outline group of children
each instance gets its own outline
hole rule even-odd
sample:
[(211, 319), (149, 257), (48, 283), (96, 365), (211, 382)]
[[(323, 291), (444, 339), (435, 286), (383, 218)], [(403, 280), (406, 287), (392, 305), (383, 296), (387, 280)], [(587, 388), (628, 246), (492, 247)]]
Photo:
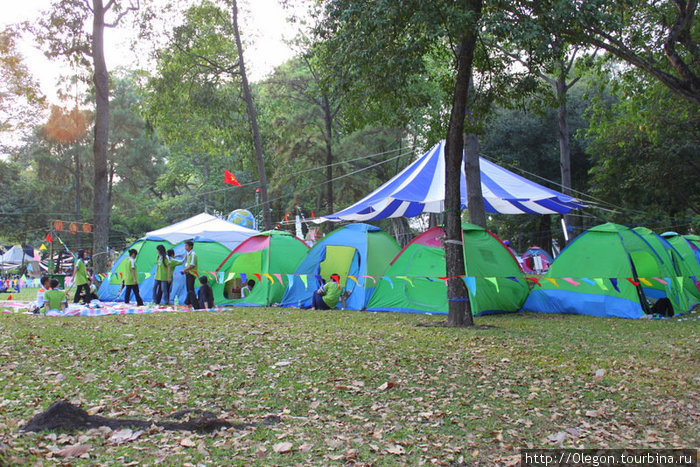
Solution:
[[(47, 276), (42, 276), (40, 280), (40, 285), (35, 302), (30, 307), (30, 311), (37, 314), (42, 311), (57, 310), (64, 311), (67, 305), (68, 296), (68, 292), (59, 289), (59, 280), (50, 278)], [(93, 300), (97, 299), (96, 288), (91, 279), (88, 279), (87, 287), (81, 287), (76, 293), (73, 303), (77, 303), (82, 300), (87, 304)]]
[[(184, 304), (196, 309), (209, 309), (215, 307), (213, 296), (213, 292), (206, 276), (198, 276), (197, 267), (197, 258), (193, 249), (194, 245), (192, 241), (185, 241), (186, 254), (184, 260), (177, 260), (173, 248), (166, 251), (163, 245), (157, 245), (156, 271), (154, 276), (153, 299), (155, 305), (160, 305), (162, 300), (164, 305), (169, 305), (175, 267), (185, 263), (185, 267), (181, 274), (185, 275), (187, 292), (187, 297)], [(140, 295), (136, 258), (138, 254), (137, 250), (131, 248), (127, 262), (127, 270), (124, 274), (122, 285), (125, 289), (124, 303), (129, 304), (133, 292), (138, 306), (143, 306), (143, 301)], [(195, 294), (194, 283), (197, 276), (200, 284), (199, 290)]]
[[(210, 309), (215, 307), (212, 289), (205, 275), (199, 275), (197, 269), (197, 258), (193, 249), (194, 243), (188, 240), (185, 244), (186, 253), (184, 260), (177, 260), (173, 249), (166, 251), (162, 245), (157, 246), (156, 268), (153, 293), (154, 303), (160, 305), (162, 300), (164, 305), (169, 305), (175, 267), (185, 262), (185, 269), (180, 273), (186, 276), (187, 299), (184, 304), (196, 309)], [(68, 293), (60, 290), (58, 280), (44, 276), (41, 280), (41, 284), (33, 310), (37, 313), (43, 308), (47, 310), (66, 310)], [(74, 304), (82, 300), (87, 304), (96, 298), (96, 288), (87, 272), (83, 250), (78, 250), (72, 276), (73, 283), (76, 288)], [(346, 298), (342, 292), (339, 275), (332, 273), (330, 282), (322, 284), (313, 296), (313, 308), (320, 310), (334, 309), (339, 300)], [(128, 304), (133, 292), (138, 306), (143, 306), (143, 301), (140, 295), (136, 258), (139, 251), (131, 249), (126, 263), (127, 267), (123, 277), (122, 286), (125, 290), (124, 303)], [(255, 281), (249, 279), (240, 292), (243, 298), (249, 295), (255, 285)], [(194, 286), (195, 279), (199, 280), (200, 286), (195, 294)]]

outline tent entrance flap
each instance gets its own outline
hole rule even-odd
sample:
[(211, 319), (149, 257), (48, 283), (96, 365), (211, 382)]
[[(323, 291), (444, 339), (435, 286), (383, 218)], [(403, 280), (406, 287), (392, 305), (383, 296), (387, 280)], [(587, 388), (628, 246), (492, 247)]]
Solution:
[[(325, 258), (319, 265), (319, 273), (327, 282), (332, 274), (336, 274), (340, 275), (340, 282), (341, 288), (346, 289), (347, 285), (347, 275), (354, 275), (359, 268), (359, 256), (357, 251), (354, 247), (335, 245), (326, 245)], [(354, 282), (350, 285), (354, 286)]]
[[(439, 312), (443, 310), (446, 305), (446, 290), (444, 282), (438, 279), (430, 280), (426, 278), (415, 277), (411, 277), (413, 284), (403, 280), (403, 291), (407, 301), (411, 304), (429, 310)], [(410, 259), (406, 270), (407, 276), (419, 276), (421, 271), (426, 271), (431, 264), (439, 264), (445, 260), (441, 250), (426, 248), (418, 250)], [(444, 275), (444, 270), (435, 275)]]

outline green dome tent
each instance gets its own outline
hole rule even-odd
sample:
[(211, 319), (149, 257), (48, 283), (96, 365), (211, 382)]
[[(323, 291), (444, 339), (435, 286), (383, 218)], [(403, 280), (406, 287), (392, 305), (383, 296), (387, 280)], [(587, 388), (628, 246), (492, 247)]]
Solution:
[[(447, 314), (448, 309), (446, 282), (438, 278), (446, 275), (445, 256), (441, 243), (444, 233), (443, 227), (434, 227), (415, 238), (395, 257), (385, 275), (388, 279), (382, 280), (367, 307), (367, 311), (386, 311)], [(474, 315), (518, 311), (527, 297), (529, 288), (516, 260), (506, 246), (492, 233), (476, 225), (463, 223), (463, 235), (466, 275), (473, 278), (466, 281), (469, 286), (469, 297)]]
[(684, 279), (684, 291), (691, 296), (691, 302), (693, 306), (700, 302), (700, 248), (686, 237), (671, 232), (662, 234), (662, 236), (674, 249), (679, 254), (682, 259), (678, 264), (680, 272)]
[(687, 311), (689, 307), (685, 294), (682, 292), (672, 258), (658, 241), (656, 248), (637, 231), (621, 225), (607, 223), (592, 228), (581, 234), (557, 257), (539, 285), (535, 286), (523, 307), (523, 311), (583, 314), (605, 317), (640, 318), (650, 311), (646, 297), (657, 299), (665, 297), (669, 299), (676, 313)]
[[(249, 238), (232, 251), (219, 266), (216, 272), (219, 277), (223, 272), (224, 282), (215, 284), (213, 290), (216, 303), (227, 304), (233, 304), (237, 306), (266, 306), (280, 302), (288, 286), (288, 279), (287, 274), (292, 274), (306, 255), (309, 249), (303, 241), (287, 232), (274, 230), (261, 233)], [(247, 280), (254, 280), (256, 284), (248, 297), (237, 299), (230, 298), (241, 285), (242, 273)], [(235, 277), (230, 277), (231, 273), (235, 273)]]

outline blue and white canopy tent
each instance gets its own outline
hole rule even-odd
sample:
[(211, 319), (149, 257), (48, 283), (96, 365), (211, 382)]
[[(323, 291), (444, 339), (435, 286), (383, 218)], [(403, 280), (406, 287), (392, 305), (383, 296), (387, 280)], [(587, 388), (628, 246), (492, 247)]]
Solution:
[[(318, 223), (326, 221), (354, 221), (363, 222), (398, 217), (413, 217), (426, 212), (438, 213), (444, 211), (444, 194), (445, 190), (444, 175), (444, 148), (445, 144), (444, 139), (394, 177), (361, 200), (345, 209), (314, 220)], [(485, 159), (480, 157), (481, 183), (486, 212), (492, 213), (513, 214), (535, 213), (540, 214), (565, 214), (571, 210), (586, 207), (582, 201), (543, 186), (507, 170)], [(462, 209), (467, 209), (467, 193), (464, 163), (462, 163), (461, 186)]]

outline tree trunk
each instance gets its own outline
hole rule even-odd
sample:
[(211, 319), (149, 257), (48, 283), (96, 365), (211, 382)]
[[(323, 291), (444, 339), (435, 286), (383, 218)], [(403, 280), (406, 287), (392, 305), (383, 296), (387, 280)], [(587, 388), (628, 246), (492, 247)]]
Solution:
[(333, 173), (332, 166), (333, 162), (332, 147), (332, 115), (327, 95), (324, 93), (322, 96), (325, 125), (326, 153), (326, 173), (327, 195), (327, 199), (328, 213), (330, 214), (334, 212), (333, 207), (334, 202), (333, 183)]
[(460, 185), (462, 156), (464, 148), (463, 135), (469, 84), (471, 77), (473, 55), (476, 43), (478, 30), (476, 24), (481, 12), (482, 0), (467, 0), (467, 8), (475, 14), (471, 25), (467, 25), (459, 47), (455, 88), (445, 144), (445, 238), (444, 243), (446, 266), (447, 283), (448, 305), (448, 326), (457, 326), (474, 325), (466, 288), (461, 278), (465, 273), (465, 269), (462, 243), (463, 239), (461, 225), (461, 204)]
[[(210, 176), (210, 169), (207, 157), (205, 155), (205, 164), (203, 168), (204, 183), (205, 187), (208, 187)], [(204, 201), (204, 213), (208, 213), (209, 204), (210, 200), (209, 192), (208, 188), (205, 192)]]
[[(566, 101), (567, 86), (565, 81), (566, 75), (561, 72), (556, 81), (556, 94), (558, 105), (558, 137), (560, 149), (560, 159), (562, 194), (571, 195), (571, 173), (570, 144), (568, 120), (568, 113)], [(571, 225), (572, 220), (572, 216), (565, 214), (564, 218), (567, 226)]]
[(408, 222), (407, 218), (403, 217), (398, 217), (394, 218), (391, 218), (391, 224), (394, 237), (399, 244), (402, 248), (406, 246), (411, 241), (413, 236)]
[(94, 155), (94, 218), (93, 267), (96, 273), (107, 273), (107, 250), (110, 226), (110, 205), (108, 197), (107, 176), (107, 149), (109, 129), (109, 78), (104, 55), (104, 12), (103, 0), (93, 0), (93, 15), (92, 52), (94, 64), (94, 82), (96, 94), (95, 128), (93, 149)]
[(239, 69), (241, 76), (243, 91), (249, 117), (253, 139), (259, 177), (263, 211), (263, 220), (266, 230), (272, 230), (272, 224), (268, 195), (265, 168), (259, 131), (256, 112), (248, 80), (244, 63), (243, 49), (238, 24), (238, 18), (237, 1), (233, 0), (232, 5), (232, 15), (235, 39), (238, 51)]
[[(76, 149), (75, 154), (75, 188), (76, 192), (75, 209), (76, 221), (79, 225), (82, 223), (81, 212), (81, 185), (80, 181), (81, 177), (80, 166), (79, 153)], [(77, 234), (77, 249), (82, 249), (82, 237), (81, 233), (82, 229), (79, 227)]]
[(464, 136), (465, 150), (465, 168), (469, 217), (471, 223), (486, 228), (486, 219), (485, 208), (481, 186), (479, 155), (479, 143), (477, 134), (470, 133)]

